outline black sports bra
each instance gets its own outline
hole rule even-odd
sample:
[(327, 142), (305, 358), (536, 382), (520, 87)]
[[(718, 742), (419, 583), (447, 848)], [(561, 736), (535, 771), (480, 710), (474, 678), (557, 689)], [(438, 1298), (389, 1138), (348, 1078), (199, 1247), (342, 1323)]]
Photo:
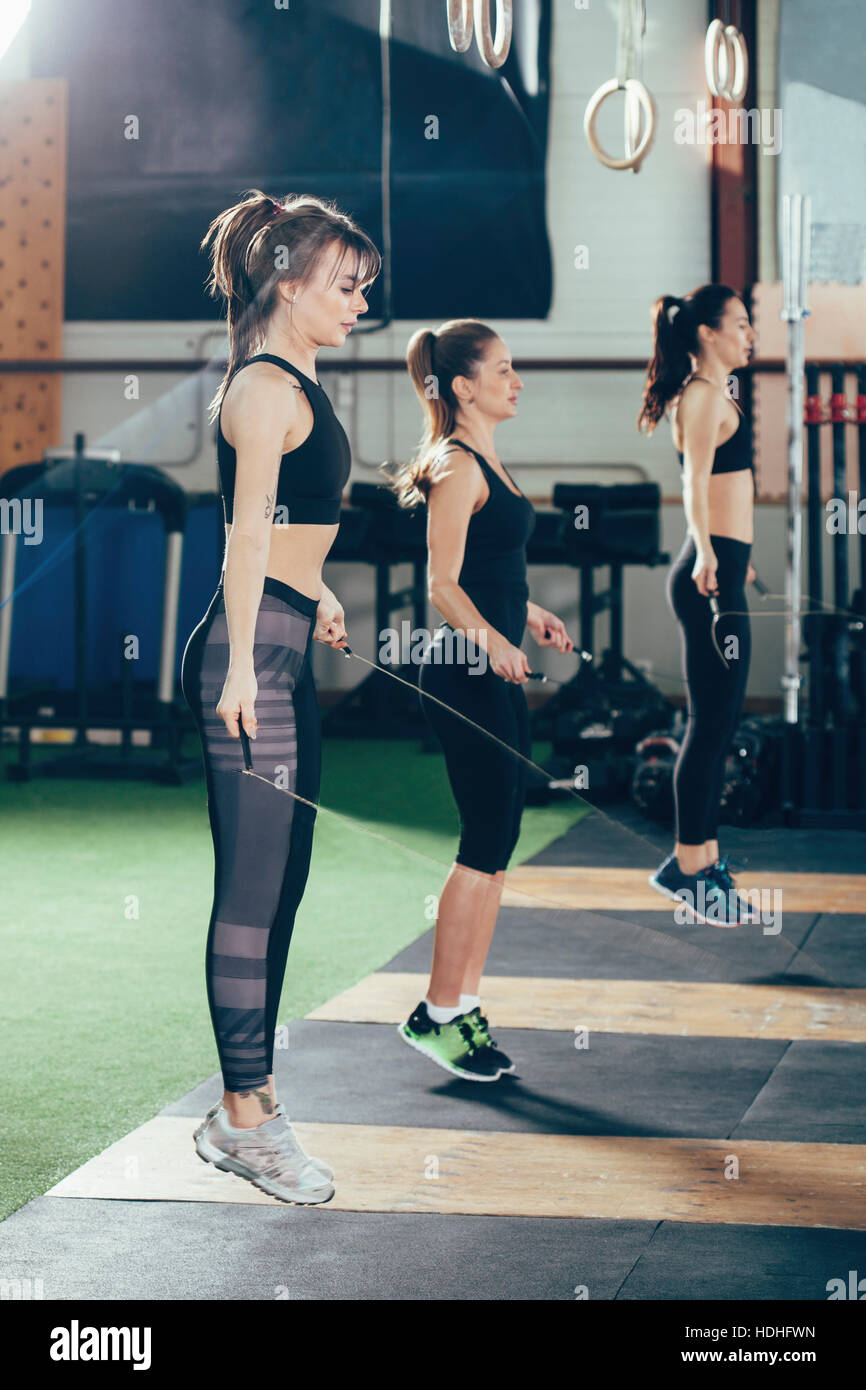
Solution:
[(484, 458), (461, 440), (452, 438), (444, 442), (450, 445), (457, 445), (472, 454), (482, 468), (489, 490), (488, 500), (469, 519), (463, 563), (458, 582), (462, 587), (479, 585), (526, 584), (526, 544), (535, 527), (536, 519), (534, 507), (522, 493), (515, 493)]
[[(314, 420), (310, 435), (296, 448), (283, 455), (280, 463), (274, 513), (275, 523), (339, 524), (342, 493), (350, 474), (351, 458), (349, 442), (322, 386), (282, 358), (265, 352), (252, 357), (237, 370), (257, 361), (270, 361), (297, 376), (313, 410)], [(232, 524), (236, 469), (236, 451), (224, 437), (218, 420), (217, 449), (218, 469), (226, 524)]]
[[(729, 439), (715, 449), (711, 474), (731, 473), (753, 468), (751, 450), (743, 415), (737, 407), (739, 416), (737, 427)], [(683, 466), (683, 452), (678, 450), (677, 455), (681, 469)], [(692, 376), (691, 380), (706, 380), (707, 379)]]

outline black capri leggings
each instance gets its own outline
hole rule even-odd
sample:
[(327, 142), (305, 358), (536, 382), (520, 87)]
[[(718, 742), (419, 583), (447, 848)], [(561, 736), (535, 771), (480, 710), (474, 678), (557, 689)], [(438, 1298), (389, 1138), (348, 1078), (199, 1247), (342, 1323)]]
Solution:
[(701, 595), (691, 577), (696, 557), (696, 546), (688, 534), (668, 575), (667, 598), (680, 628), (683, 669), (687, 690), (688, 727), (673, 771), (677, 842), (695, 846), (717, 838), (718, 816), (727, 751), (742, 712), (751, 655), (751, 636), (745, 589), (751, 545), (732, 538), (712, 535), (710, 540), (718, 561), (717, 580), (720, 617), (716, 627), (716, 640), (727, 661), (727, 671), (712, 641), (712, 615), (709, 599)]
[(311, 663), (311, 644), (317, 601), (268, 576), (256, 619), (253, 658), (258, 690), (256, 701), (257, 737), (248, 741), (253, 770), (273, 786), (245, 774), (242, 741), (231, 737), (216, 710), (228, 669), (229, 645), (222, 580), (205, 615), (188, 640), (183, 656), (181, 684), (201, 736), (214, 855), (214, 898), (206, 945), (205, 964), (208, 998), (225, 1090), (239, 1092), (264, 1086), (273, 1068), (274, 1034), (294, 919), (308, 876), (315, 811), (286, 792), (317, 802), (320, 782), (320, 719)]
[[(527, 705), (523, 686), (503, 680), (488, 668), (482, 674), (471, 674), (471, 663), (447, 659), (455, 635), (446, 623), (439, 627), (418, 678), (422, 707), (443, 748), (448, 776), (460, 816), (460, 840), (455, 862), (491, 875), (506, 868), (518, 840), (526, 790), (526, 765), (498, 744), (424, 696), (425, 692), (448, 704), (525, 757), (531, 757), (531, 740)], [(526, 610), (526, 594), (520, 591), (508, 604), (508, 613), (494, 613), (494, 602), (486, 602), (481, 612), (517, 646), (522, 639)], [(437, 662), (437, 645), (443, 659)]]

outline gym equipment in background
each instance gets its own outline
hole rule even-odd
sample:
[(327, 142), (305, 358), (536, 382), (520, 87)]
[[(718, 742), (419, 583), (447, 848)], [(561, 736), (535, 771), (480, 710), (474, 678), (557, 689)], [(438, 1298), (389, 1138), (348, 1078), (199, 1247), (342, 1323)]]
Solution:
[(732, 24), (725, 25), (720, 19), (713, 19), (708, 28), (705, 41), (705, 72), (707, 85), (712, 95), (736, 105), (741, 104), (747, 88), (749, 68), (747, 47), (742, 32)]
[(787, 323), (788, 464), (787, 527), (785, 672), (782, 678), (785, 721), (793, 726), (798, 721), (801, 678), (799, 667), (802, 595), (801, 562), (802, 534), (804, 380), (803, 322), (810, 312), (805, 304), (809, 262), (810, 228), (809, 199), (784, 197), (783, 260), (784, 303), (781, 316)]
[(669, 827), (674, 823), (673, 773), (680, 746), (682, 718), (678, 727), (671, 731), (657, 730), (652, 732), (639, 742), (635, 749), (635, 761), (631, 787), (631, 798), (634, 804), (652, 820)]
[[(777, 797), (782, 729), (780, 721), (745, 718), (738, 725), (726, 756), (719, 810), (719, 822), (740, 826), (754, 825), (765, 811), (773, 806)], [(673, 773), (686, 727), (681, 711), (669, 729), (654, 731), (636, 745), (631, 797), (634, 804), (654, 821), (672, 829), (674, 821)]]
[(859, 537), (859, 587), (855, 591), (851, 604), (852, 611), (857, 614), (860, 621), (855, 647), (851, 654), (851, 684), (859, 708), (861, 719), (866, 720), (866, 365), (860, 364), (857, 369), (857, 390), (856, 413), (858, 448), (859, 498), (857, 514), (857, 529)]
[[(845, 364), (834, 364), (830, 369), (832, 395), (826, 404), (820, 396), (820, 368), (812, 363), (806, 367), (805, 419), (807, 439), (807, 559), (809, 610), (802, 621), (809, 668), (807, 718), (810, 727), (822, 726), (828, 717), (838, 726), (866, 716), (866, 690), (864, 686), (864, 666), (866, 619), (863, 608), (864, 575), (866, 571), (866, 517), (854, 506), (853, 514), (847, 488), (846, 425), (858, 420), (860, 496), (864, 496), (866, 461), (863, 445), (866, 432), (866, 399), (861, 392), (854, 407), (845, 397)], [(832, 428), (833, 497), (842, 500), (842, 526), (830, 526), (821, 497), (821, 427), (828, 423)], [(849, 598), (848, 563), (848, 536), (852, 519), (859, 537), (860, 588)], [(833, 584), (833, 604), (824, 604), (823, 535), (830, 532)], [(858, 382), (862, 385), (866, 368), (858, 368)]]
[(446, 0), (449, 39), (454, 52), (466, 52), (471, 45), (474, 30), (478, 50), (484, 62), (491, 68), (498, 68), (504, 64), (510, 51), (513, 26), (512, 0), (496, 0), (496, 34), (494, 40), (491, 22), (491, 0)]
[[(61, 449), (47, 450), (44, 462), (8, 469), (0, 479), (0, 496), (7, 511), (35, 490), (43, 504), (72, 507), (74, 548), (75, 684), (73, 691), (27, 689), (14, 693), (10, 687), (10, 655), (14, 608), (17, 535), (15, 528), (4, 529), (0, 565), (0, 730), (17, 728), (19, 758), (7, 768), (8, 777), (21, 781), (37, 776), (86, 777), (139, 775), (177, 784), (200, 771), (200, 757), (181, 759), (180, 742), (189, 719), (174, 697), (177, 621), (183, 540), (188, 502), (184, 490), (156, 467), (119, 462), (117, 451), (86, 450), (83, 434), (77, 433), (73, 455)], [(119, 691), (90, 692), (87, 671), (87, 559), (85, 535), (89, 504), (160, 513), (164, 525), (166, 545), (159, 668), (155, 691), (139, 696), (134, 689), (131, 662), (126, 656), (127, 633), (118, 636)], [(74, 745), (54, 758), (31, 759), (31, 729), (75, 729)], [(119, 730), (120, 748), (89, 740), (88, 730)], [(150, 731), (150, 747), (135, 747), (132, 741), (133, 730)]]
[[(582, 662), (577, 674), (532, 714), (533, 738), (551, 738), (557, 772), (585, 766), (589, 796), (617, 794), (631, 785), (635, 742), (670, 720), (668, 700), (623, 653), (623, 570), (626, 565), (654, 566), (670, 562), (670, 556), (659, 549), (660, 490), (657, 484), (644, 482), (635, 484), (558, 484), (553, 491), (553, 505), (564, 514), (560, 537), (566, 563), (579, 571), (580, 648), (594, 656), (592, 663)], [(609, 646), (596, 658), (595, 621), (603, 611), (609, 612)], [(596, 593), (593, 574), (597, 567), (610, 567), (609, 589)]]
[[(856, 680), (862, 669), (863, 627), (848, 598), (848, 525), (837, 528), (833, 537), (834, 612), (823, 613), (822, 541), (827, 529), (820, 485), (820, 428), (825, 422), (818, 395), (817, 368), (805, 369), (803, 334), (810, 253), (810, 213), (808, 197), (785, 195), (783, 206), (783, 320), (787, 322), (788, 456), (785, 673), (782, 678), (785, 734), (780, 805), (786, 825), (866, 829), (866, 722), (857, 707)], [(833, 367), (830, 422), (833, 433), (833, 495), (848, 515), (844, 366)], [(802, 619), (803, 426), (808, 430), (808, 505), (809, 613)], [(807, 717), (801, 707), (801, 637), (805, 637), (810, 675)], [(864, 485), (863, 429), (858, 436), (860, 490)], [(852, 690), (851, 643), (856, 643), (854, 686)], [(866, 540), (861, 534), (861, 581)]]
[[(350, 487), (350, 507), (342, 509), (340, 528), (327, 562), (364, 562), (375, 568), (375, 628), (377, 649), (395, 614), (411, 608), (415, 630), (426, 626), (426, 508), (408, 509), (401, 507), (391, 490), (380, 484), (358, 482)], [(323, 715), (322, 726), (324, 734), (369, 737), (421, 737), (426, 727), (417, 695), (397, 682), (385, 680), (374, 670)], [(414, 574), (408, 587), (392, 589), (392, 567), (409, 562)], [(418, 667), (412, 663), (402, 663), (390, 670), (417, 685)]]
[[(655, 126), (655, 108), (650, 94), (640, 78), (642, 67), (642, 41), (646, 28), (646, 13), (645, 0), (620, 0), (617, 42), (616, 75), (601, 85), (590, 98), (584, 117), (584, 132), (590, 149), (597, 159), (608, 168), (638, 172), (652, 142)], [(607, 98), (617, 91), (625, 92), (625, 154), (623, 158), (608, 155), (599, 142), (596, 129), (600, 109)]]

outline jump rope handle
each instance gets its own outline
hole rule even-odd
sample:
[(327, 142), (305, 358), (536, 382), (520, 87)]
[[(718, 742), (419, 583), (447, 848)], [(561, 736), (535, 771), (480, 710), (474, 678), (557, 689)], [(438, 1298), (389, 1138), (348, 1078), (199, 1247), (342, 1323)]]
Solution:
[[(769, 592), (768, 587), (756, 576), (753, 583), (756, 590), (762, 596), (766, 596)], [(709, 598), (710, 607), (714, 617), (717, 619), (720, 615), (718, 600), (716, 596), (711, 594)]]
[[(535, 672), (528, 672), (528, 679), (543, 682), (550, 682), (556, 684), (564, 684), (566, 683), (550, 677), (543, 673)], [(587, 663), (592, 663), (593, 659), (592, 653), (575, 648), (571, 654), (578, 657), (580, 664)]]
[(245, 766), (245, 770), (249, 772), (253, 770), (252, 765), (251, 753), (249, 743), (249, 738), (242, 724), (239, 719), (239, 731)]

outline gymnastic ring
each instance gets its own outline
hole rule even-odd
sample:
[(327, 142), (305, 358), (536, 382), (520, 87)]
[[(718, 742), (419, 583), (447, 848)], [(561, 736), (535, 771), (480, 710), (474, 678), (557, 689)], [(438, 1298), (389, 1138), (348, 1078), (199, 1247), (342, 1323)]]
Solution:
[(447, 14), (449, 38), (453, 50), (457, 52), (464, 52), (470, 47), (473, 36), (473, 0), (447, 0)]
[(476, 42), (483, 61), (491, 68), (499, 68), (506, 60), (510, 50), (513, 24), (512, 7), (512, 0), (496, 0), (496, 38), (494, 42), (491, 26), (490, 14), (491, 0), (474, 0), (474, 11)]
[(725, 76), (727, 76), (727, 45), (724, 25), (721, 20), (715, 19), (710, 24), (707, 30), (705, 41), (705, 73), (707, 85), (712, 95), (716, 97), (722, 97), (721, 87), (722, 83), (719, 67), (719, 57), (723, 47), (725, 51)]
[[(707, 84), (712, 95), (726, 100), (734, 104), (739, 104), (745, 95), (748, 79), (748, 55), (743, 35), (732, 25), (724, 26), (720, 20), (713, 20), (708, 28), (705, 43), (705, 70)], [(733, 83), (728, 82), (733, 71)]]
[[(732, 48), (734, 55), (733, 69), (735, 78), (731, 84), (725, 83), (725, 90), (723, 94), (725, 98), (735, 104), (739, 105), (745, 96), (748, 80), (748, 55), (745, 40), (741, 32), (734, 25), (728, 25), (725, 30), (725, 35), (728, 42), (728, 53)], [(728, 61), (728, 73), (732, 65)]]
[(626, 157), (632, 157), (637, 149), (641, 125), (641, 111), (639, 99), (635, 93), (627, 91), (625, 96), (624, 111), (624, 140)]
[[(655, 116), (651, 97), (642, 82), (632, 78), (626, 79), (624, 84), (613, 78), (600, 86), (590, 99), (584, 117), (584, 132), (591, 151), (601, 163), (614, 170), (624, 170), (637, 167), (646, 153), (654, 133)], [(646, 120), (646, 128), (643, 136), (633, 154), (621, 159), (610, 157), (600, 146), (595, 131), (595, 126), (599, 110), (605, 99), (618, 90), (630, 92), (637, 96)]]

